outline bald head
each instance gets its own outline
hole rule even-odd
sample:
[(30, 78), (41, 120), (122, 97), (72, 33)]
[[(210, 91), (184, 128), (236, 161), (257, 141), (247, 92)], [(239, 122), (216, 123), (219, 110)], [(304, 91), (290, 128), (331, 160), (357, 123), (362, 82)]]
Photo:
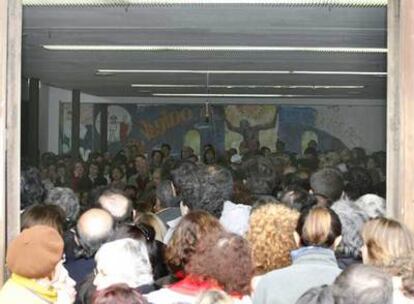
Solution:
[(114, 222), (112, 217), (107, 211), (100, 209), (90, 209), (81, 215), (78, 221), (77, 226), (77, 230), (79, 238), (79, 242), (83, 250), (82, 253), (84, 256), (89, 257), (93, 256), (99, 248), (110, 236), (112, 232)]
[(115, 190), (107, 190), (100, 196), (98, 200), (98, 204), (105, 210), (109, 212), (117, 222), (122, 222), (130, 219), (132, 207), (131, 201), (124, 195), (122, 193)]

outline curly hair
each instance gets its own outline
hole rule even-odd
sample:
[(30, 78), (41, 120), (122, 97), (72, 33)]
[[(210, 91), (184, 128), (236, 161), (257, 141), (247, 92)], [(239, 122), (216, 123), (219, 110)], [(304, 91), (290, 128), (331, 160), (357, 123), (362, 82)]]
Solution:
[(236, 234), (225, 232), (220, 234), (210, 233), (200, 243), (197, 248), (190, 261), (186, 266), (186, 273), (198, 276), (206, 280), (213, 279), (222, 287), (224, 291), (230, 294), (248, 295), (251, 291), (251, 282), (254, 272), (254, 267), (249, 244), (247, 240)]
[(267, 203), (259, 207), (252, 212), (250, 219), (250, 226), (247, 235), (247, 239), (250, 243), (252, 248), (252, 254), (255, 266), (255, 270), (256, 274), (263, 274), (275, 269), (286, 267), (291, 264), (291, 260), (290, 253), (296, 246), (293, 236), (299, 216), (299, 212), (281, 204)]
[(188, 263), (194, 252), (199, 241), (204, 238), (207, 234), (217, 234), (224, 230), (218, 219), (207, 212), (199, 210), (201, 211), (192, 211), (182, 218), (175, 230), (165, 252), (165, 260), (170, 269), (174, 272), (184, 270), (184, 266)]
[(72, 225), (75, 223), (78, 217), (80, 209), (79, 199), (73, 191), (73, 190), (69, 188), (60, 187), (56, 187), (51, 189), (48, 194), (46, 199), (48, 203), (58, 206), (65, 212), (65, 216), (67, 221)]

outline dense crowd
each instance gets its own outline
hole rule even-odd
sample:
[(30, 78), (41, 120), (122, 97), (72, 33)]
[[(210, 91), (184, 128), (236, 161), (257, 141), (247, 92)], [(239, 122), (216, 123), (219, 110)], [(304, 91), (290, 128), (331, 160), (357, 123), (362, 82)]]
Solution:
[(370, 304), (414, 303), (414, 236), (401, 222), (385, 217), (385, 152), (377, 152), (369, 155), (361, 148), (324, 152), (318, 151), (317, 142), (311, 141), (301, 156), (285, 151), (283, 142), (277, 141), (275, 153), (269, 147), (231, 149), (219, 156), (213, 145), (205, 145), (200, 157), (189, 147), (183, 147), (179, 155), (173, 155), (167, 143), (147, 154), (132, 145), (115, 155), (92, 153), (87, 161), (72, 161), (70, 157), (45, 153), (41, 158), (39, 168), (23, 166), (21, 187), (22, 231), (8, 246), (6, 264), (12, 275), (0, 291), (0, 303), (15, 304), (60, 303), (124, 304), (147, 303), (159, 304), (192, 303), (204, 304), (221, 303), (289, 304), (317, 303)]

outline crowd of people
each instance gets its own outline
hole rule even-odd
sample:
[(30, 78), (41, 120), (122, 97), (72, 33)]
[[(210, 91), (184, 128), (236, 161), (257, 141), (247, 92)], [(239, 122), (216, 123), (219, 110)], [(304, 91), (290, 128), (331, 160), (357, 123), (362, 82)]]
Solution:
[(312, 140), (301, 156), (285, 151), (283, 142), (277, 141), (275, 153), (268, 147), (231, 149), (219, 156), (213, 145), (204, 146), (200, 157), (189, 147), (184, 147), (179, 156), (172, 155), (170, 145), (164, 144), (146, 154), (131, 146), (116, 155), (93, 153), (87, 162), (75, 161), (68, 157), (46, 153), (42, 155), (39, 168), (23, 166), (21, 187), (22, 231), (8, 246), (6, 261), (11, 276), (0, 291), (0, 303), (15, 304), (49, 303), (134, 304), (148, 303), (159, 304), (191, 303), (204, 304), (220, 303), (287, 304), (303, 303), (342, 304), (373, 304), (414, 303), (414, 235), (401, 223), (385, 216), (385, 152), (378, 152), (368, 155), (362, 148), (340, 151), (321, 152)]

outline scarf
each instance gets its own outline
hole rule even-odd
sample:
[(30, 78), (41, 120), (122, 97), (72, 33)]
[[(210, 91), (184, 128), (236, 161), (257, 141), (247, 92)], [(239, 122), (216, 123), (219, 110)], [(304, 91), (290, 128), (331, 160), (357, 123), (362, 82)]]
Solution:
[(41, 298), (49, 303), (56, 303), (57, 299), (57, 292), (52, 286), (48, 287), (43, 286), (39, 284), (36, 280), (37, 279), (31, 279), (20, 276), (12, 272), (11, 281), (31, 291), (32, 293)]

